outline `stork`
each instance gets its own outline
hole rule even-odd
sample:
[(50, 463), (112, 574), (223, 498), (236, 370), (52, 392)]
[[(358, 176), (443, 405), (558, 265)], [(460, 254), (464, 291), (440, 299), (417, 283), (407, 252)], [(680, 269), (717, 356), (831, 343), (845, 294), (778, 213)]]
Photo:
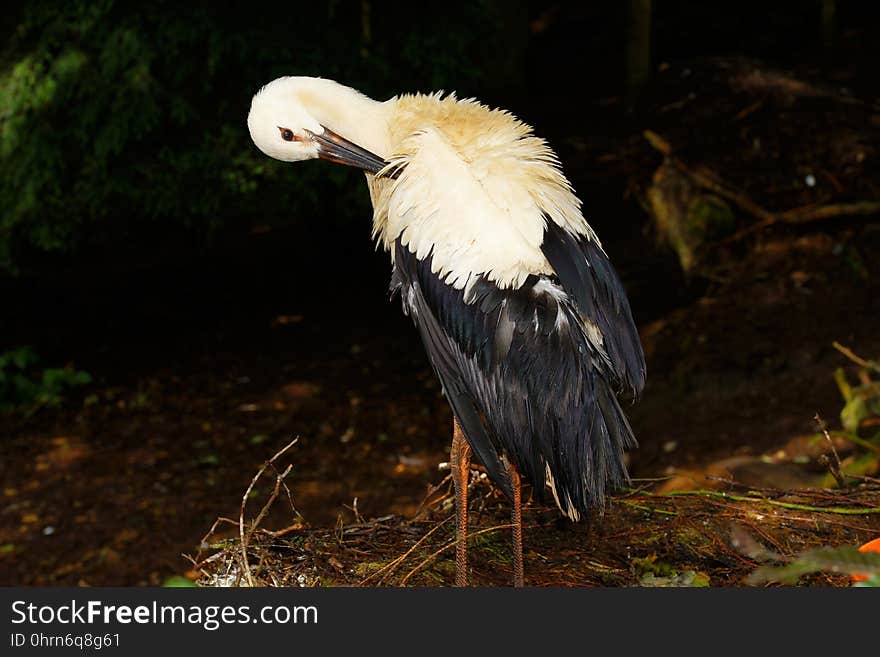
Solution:
[(373, 238), (391, 254), (391, 288), (416, 326), (454, 414), (451, 463), (456, 505), (456, 586), (467, 585), (467, 501), (471, 454), (475, 454), (493, 483), (512, 500), (514, 585), (523, 585), (521, 479), (530, 484), (537, 499), (543, 502), (548, 489), (562, 513), (575, 521), (605, 504), (608, 493), (628, 481), (623, 453), (637, 444), (617, 395), (636, 397), (645, 385), (644, 355), (624, 289), (600, 242), (581, 212), (581, 205), (550, 146), (510, 113), (450, 94), (405, 94), (380, 102), (331, 80), (307, 77), (280, 77), (261, 88), (253, 98), (247, 122), (253, 142), (264, 153), (285, 163), (319, 158), (364, 170), (373, 204)]

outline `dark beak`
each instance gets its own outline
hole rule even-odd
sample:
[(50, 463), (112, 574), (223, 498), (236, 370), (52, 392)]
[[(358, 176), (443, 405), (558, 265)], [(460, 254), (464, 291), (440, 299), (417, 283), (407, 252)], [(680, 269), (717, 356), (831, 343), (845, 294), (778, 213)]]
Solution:
[[(318, 144), (318, 155), (322, 159), (341, 164), (358, 168), (375, 175), (387, 166), (388, 162), (371, 152), (349, 141), (325, 127), (323, 134), (319, 135), (310, 132), (310, 138)], [(388, 177), (397, 178), (398, 172), (388, 173)]]

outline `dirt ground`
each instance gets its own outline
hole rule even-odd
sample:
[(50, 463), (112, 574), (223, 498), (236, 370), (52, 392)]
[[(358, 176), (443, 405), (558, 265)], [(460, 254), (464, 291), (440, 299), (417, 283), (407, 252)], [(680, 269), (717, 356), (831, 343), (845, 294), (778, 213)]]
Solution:
[[(71, 397), (62, 409), (1, 416), (0, 585), (155, 585), (181, 573), (208, 582), (232, 568), (221, 541), (237, 536), (238, 526), (221, 522), (206, 547), (200, 543), (218, 516), (237, 520), (242, 496), (260, 466), (295, 436), (299, 440), (278, 465), (293, 466), (286, 479), (296, 511), (279, 498), (260, 525), (273, 531), (291, 527), (275, 550), (270, 534), (253, 535), (262, 559), (288, 557), (285, 584), (446, 584), (451, 576), (449, 511), (441, 500), (417, 517), (428, 492), (444, 479), (452, 417), (408, 320), (384, 296), (379, 276), (368, 292), (350, 300), (344, 316), (313, 301), (276, 303), (226, 326), (210, 318), (153, 337), (109, 332), (93, 344), (86, 339), (76, 365), (91, 371), (97, 382)], [(630, 455), (634, 489), (616, 498), (602, 518), (577, 526), (558, 521), (552, 510), (526, 507), (526, 582), (538, 585), (618, 585), (645, 583), (644, 577), (695, 577), (712, 585), (738, 584), (757, 562), (731, 547), (730, 528), (736, 524), (787, 557), (809, 546), (862, 543), (880, 534), (878, 513), (799, 512), (759, 500), (738, 502), (697, 492), (719, 488), (749, 496), (753, 490), (814, 486), (827, 478), (828, 466), (820, 454), (797, 449), (817, 432), (817, 413), (835, 430), (843, 403), (833, 376), (838, 367), (854, 376), (856, 367), (831, 345), (836, 340), (868, 359), (880, 355), (880, 258), (880, 226), (862, 217), (835, 217), (798, 226), (772, 226), (702, 254), (712, 264), (689, 278), (671, 273), (670, 254), (656, 247), (637, 202), (630, 196), (633, 177), (646, 181), (660, 159), (644, 145), (627, 149), (562, 141), (563, 161), (574, 161), (582, 194), (641, 218), (632, 230), (599, 229), (630, 290), (647, 357), (649, 382), (642, 399), (628, 410), (641, 447)], [(481, 585), (509, 582), (509, 554), (503, 529), (507, 505), (480, 483), (477, 505), (472, 579)], [(868, 509), (880, 506), (880, 493), (866, 485), (826, 498), (770, 497), (796, 504)], [(259, 480), (251, 494), (250, 518), (274, 488), (272, 476)], [(202, 547), (202, 556), (219, 555), (199, 573), (182, 554), (195, 556)], [(742, 481), (746, 488), (728, 488), (704, 473)], [(785, 208), (799, 201), (788, 188), (775, 196)], [(588, 172), (604, 161), (615, 183)], [(40, 322), (40, 332), (65, 331), (67, 323)], [(844, 584), (840, 576), (815, 576), (813, 584)], [(152, 310), (156, 327), (168, 309)], [(856, 188), (862, 195), (874, 192), (870, 182)], [(381, 570), (412, 548), (412, 552), (392, 568)], [(671, 490), (691, 490), (689, 495), (667, 496)], [(709, 157), (685, 149), (683, 157)], [(742, 177), (737, 187), (753, 192)]]
[[(190, 569), (182, 554), (193, 554), (216, 516), (237, 518), (241, 496), (260, 464), (294, 436), (300, 440), (288, 456), (293, 469), (287, 480), (297, 509), (308, 526), (317, 528), (355, 522), (354, 500), (363, 519), (394, 514), (412, 518), (431, 485), (442, 481), (451, 416), (407, 323), (389, 321), (389, 330), (373, 336), (334, 335), (305, 315), (266, 326), (249, 344), (284, 343), (286, 352), (194, 353), (189, 371), (156, 371), (127, 385), (96, 387), (88, 403), (25, 420), (5, 420), (2, 443), (4, 507), (0, 519), (1, 560), (3, 584), (155, 584)], [(642, 328), (651, 378), (643, 398), (630, 412), (641, 447), (632, 454), (631, 473), (638, 478), (669, 477), (675, 468), (693, 470), (727, 457), (773, 453), (795, 437), (814, 433), (817, 411), (834, 427), (842, 404), (831, 373), (849, 363), (829, 345), (836, 339), (864, 354), (880, 353), (880, 317), (872, 310), (880, 279), (878, 263), (865, 257), (868, 279), (838, 264), (834, 245), (846, 243), (866, 254), (880, 248), (880, 231), (851, 229), (801, 235), (794, 239), (770, 237), (698, 301)], [(642, 514), (617, 502), (590, 530), (550, 522), (527, 529), (527, 544), (554, 563), (570, 552), (586, 560), (596, 539), (616, 545), (617, 568), (625, 568), (628, 544), (612, 537), (634, 531), (667, 537), (669, 516)], [(541, 584), (602, 583), (606, 576), (584, 563)], [(865, 541), (880, 530), (877, 515), (846, 522), (851, 542)], [(279, 530), (296, 519), (277, 509), (263, 524)], [(263, 480), (254, 495), (265, 497), (273, 481)], [(392, 317), (398, 309), (380, 306), (377, 311)], [(540, 578), (546, 574), (541, 566), (529, 572)]]

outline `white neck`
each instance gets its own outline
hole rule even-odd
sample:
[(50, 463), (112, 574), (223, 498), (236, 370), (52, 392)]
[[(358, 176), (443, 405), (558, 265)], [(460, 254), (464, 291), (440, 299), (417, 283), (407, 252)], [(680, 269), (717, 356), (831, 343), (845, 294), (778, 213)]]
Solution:
[(351, 88), (326, 78), (290, 78), (295, 87), (295, 94), (317, 121), (327, 128), (354, 143), (384, 158), (390, 156), (389, 122), (393, 108), (392, 101), (380, 102), (372, 99)]

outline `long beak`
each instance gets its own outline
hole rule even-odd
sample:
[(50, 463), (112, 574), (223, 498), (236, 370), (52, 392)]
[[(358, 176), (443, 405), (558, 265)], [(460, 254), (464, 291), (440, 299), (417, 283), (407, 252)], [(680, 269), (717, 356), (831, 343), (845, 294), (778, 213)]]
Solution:
[[(371, 152), (349, 141), (325, 127), (324, 133), (320, 135), (309, 133), (310, 138), (318, 144), (318, 156), (322, 159), (341, 164), (358, 168), (375, 175), (387, 166), (388, 162)], [(389, 173), (389, 177), (397, 178), (397, 172)]]

